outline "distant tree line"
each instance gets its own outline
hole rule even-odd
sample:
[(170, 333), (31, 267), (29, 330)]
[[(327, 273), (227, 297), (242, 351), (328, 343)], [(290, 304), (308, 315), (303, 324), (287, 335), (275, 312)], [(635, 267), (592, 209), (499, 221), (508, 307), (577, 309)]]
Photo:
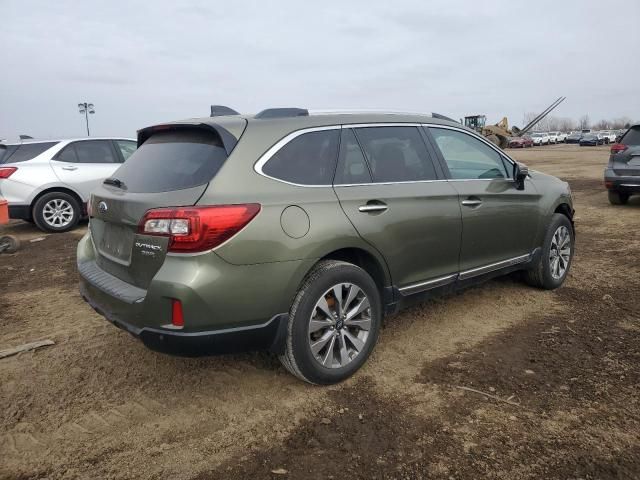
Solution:
[[(589, 115), (585, 114), (576, 120), (568, 117), (561, 117), (547, 116), (539, 122), (533, 127), (533, 131), (569, 131), (593, 128), (597, 130), (614, 130), (628, 128), (632, 124), (632, 120), (628, 117), (620, 117), (609, 120), (604, 119), (595, 123), (591, 123)], [(529, 112), (524, 115), (522, 127), (534, 119), (538, 114), (533, 112)]]

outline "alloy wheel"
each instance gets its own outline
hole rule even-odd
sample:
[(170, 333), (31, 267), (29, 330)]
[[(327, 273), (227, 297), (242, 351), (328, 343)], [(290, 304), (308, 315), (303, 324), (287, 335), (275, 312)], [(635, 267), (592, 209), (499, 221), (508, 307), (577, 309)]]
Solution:
[(372, 324), (370, 300), (361, 288), (351, 283), (340, 283), (330, 288), (322, 295), (313, 308), (309, 321), (308, 340), (314, 359), (326, 368), (341, 368), (353, 361), (355, 357), (365, 349)]
[(74, 215), (73, 207), (67, 200), (57, 198), (59, 199), (53, 199), (46, 203), (43, 208), (43, 218), (46, 224), (54, 228), (63, 228), (69, 225), (73, 221)]
[(556, 229), (552, 238), (549, 256), (549, 264), (552, 277), (557, 280), (563, 277), (567, 270), (571, 256), (571, 234), (566, 226), (562, 225)]

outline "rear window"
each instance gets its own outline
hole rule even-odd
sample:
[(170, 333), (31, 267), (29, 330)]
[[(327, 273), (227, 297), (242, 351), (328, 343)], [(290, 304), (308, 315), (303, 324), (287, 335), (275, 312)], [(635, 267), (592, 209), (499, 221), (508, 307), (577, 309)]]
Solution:
[(39, 143), (13, 145), (8, 145), (6, 153), (0, 158), (0, 163), (16, 163), (30, 160), (41, 154), (58, 143), (59, 142), (45, 142)]
[(213, 132), (202, 130), (182, 130), (156, 133), (137, 149), (112, 176), (123, 182), (127, 191), (135, 193), (153, 193), (186, 189), (206, 184), (213, 179), (227, 158), (227, 154), (218, 135)]
[(630, 128), (622, 138), (620, 143), (627, 145), (640, 145), (640, 126), (636, 126)]

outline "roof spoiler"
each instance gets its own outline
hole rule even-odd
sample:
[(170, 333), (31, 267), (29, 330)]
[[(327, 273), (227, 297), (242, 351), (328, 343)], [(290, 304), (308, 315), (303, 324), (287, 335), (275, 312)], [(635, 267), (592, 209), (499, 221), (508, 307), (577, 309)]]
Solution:
[(229, 156), (238, 143), (238, 139), (226, 129), (220, 125), (214, 124), (195, 122), (194, 123), (186, 122), (182, 123), (173, 123), (156, 125), (144, 128), (137, 131), (137, 144), (138, 148), (155, 133), (165, 131), (171, 131), (189, 129), (196, 129), (213, 130), (220, 138), (227, 154)]
[(240, 113), (233, 109), (229, 107), (222, 105), (211, 105), (211, 110), (210, 117), (223, 116), (236, 115), (240, 115)]
[(271, 108), (263, 110), (257, 114), (256, 114), (254, 118), (259, 119), (280, 118), (291, 117), (305, 116), (309, 116), (309, 112), (307, 109), (299, 108), (293, 108), (290, 107), (286, 108)]
[(434, 112), (432, 112), (432, 118), (449, 121), (456, 123), (460, 123), (460, 122), (444, 115), (439, 114)]

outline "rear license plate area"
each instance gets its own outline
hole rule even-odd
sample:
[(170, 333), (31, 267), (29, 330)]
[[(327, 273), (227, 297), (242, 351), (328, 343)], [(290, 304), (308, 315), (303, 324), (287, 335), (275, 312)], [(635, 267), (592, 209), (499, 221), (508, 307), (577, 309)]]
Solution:
[(133, 234), (130, 229), (122, 226), (111, 224), (105, 221), (104, 227), (98, 248), (101, 254), (111, 259), (123, 264), (129, 264), (131, 257), (131, 247)]

